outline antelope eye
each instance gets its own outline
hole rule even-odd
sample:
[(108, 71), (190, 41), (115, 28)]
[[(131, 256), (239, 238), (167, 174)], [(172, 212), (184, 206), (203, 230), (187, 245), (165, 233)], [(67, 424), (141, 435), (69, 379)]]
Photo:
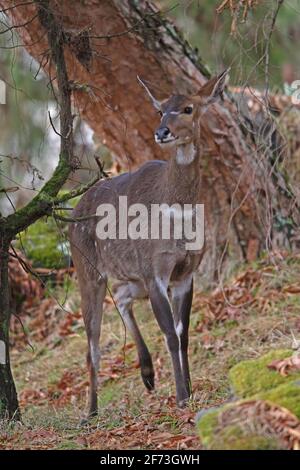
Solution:
[(184, 108), (184, 113), (187, 114), (192, 114), (193, 110), (193, 107), (192, 106), (188, 106)]
[(163, 114), (161, 110), (158, 110), (157, 113), (158, 113), (161, 118)]

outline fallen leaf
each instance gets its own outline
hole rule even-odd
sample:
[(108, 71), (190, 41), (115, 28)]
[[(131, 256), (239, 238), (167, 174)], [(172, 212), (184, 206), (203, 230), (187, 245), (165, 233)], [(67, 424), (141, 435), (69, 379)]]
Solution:
[(285, 359), (280, 360), (280, 359), (272, 361), (271, 363), (266, 366), (270, 369), (272, 369), (278, 371), (281, 375), (285, 377), (286, 376), (290, 373), (293, 372), (300, 370), (300, 355), (299, 353)]

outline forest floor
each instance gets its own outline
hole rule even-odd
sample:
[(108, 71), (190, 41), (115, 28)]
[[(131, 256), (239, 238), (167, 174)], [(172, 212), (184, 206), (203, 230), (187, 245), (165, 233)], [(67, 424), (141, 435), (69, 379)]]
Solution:
[(86, 426), (80, 427), (79, 422), (84, 412), (87, 399), (88, 376), (85, 364), (86, 340), (80, 312), (80, 299), (74, 279), (54, 289), (39, 300), (32, 298), (21, 315), (23, 325), (30, 346), (25, 342), (23, 330), (15, 318), (12, 324), (12, 362), (24, 424), (3, 424), (0, 430), (0, 449), (200, 449), (201, 445), (195, 427), (195, 416), (197, 411), (218, 405), (229, 400), (232, 394), (228, 381), (228, 370), (240, 360), (257, 357), (273, 348), (290, 347), (292, 342), (291, 331), (296, 335), (300, 336), (300, 284), (300, 256), (278, 253), (271, 259), (263, 259), (251, 265), (245, 265), (226, 280), (223, 287), (210, 292), (202, 292), (197, 288), (194, 297), (190, 333), (190, 360), (193, 389), (193, 397), (187, 410), (178, 410), (175, 405), (174, 384), (169, 357), (163, 338), (154, 319), (147, 302), (137, 303), (135, 311), (142, 332), (152, 354), (156, 375), (156, 390), (150, 393), (145, 390), (140, 377), (135, 348), (130, 338), (125, 338), (124, 326), (110, 300), (106, 302), (101, 341), (102, 358), (99, 376), (99, 416)]

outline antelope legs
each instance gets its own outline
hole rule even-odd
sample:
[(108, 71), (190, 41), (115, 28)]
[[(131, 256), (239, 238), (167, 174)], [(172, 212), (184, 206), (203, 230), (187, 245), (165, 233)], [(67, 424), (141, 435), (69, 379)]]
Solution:
[(188, 351), (188, 335), (190, 316), (193, 294), (193, 278), (191, 277), (181, 282), (177, 282), (171, 289), (173, 313), (176, 330), (178, 336), (180, 340), (180, 347), (182, 363), (182, 368), (184, 381), (189, 394), (191, 394), (191, 383), (189, 370)]
[[(187, 385), (189, 379), (187, 360), (187, 356), (184, 360), (182, 353), (181, 339), (183, 335), (179, 335), (174, 322), (172, 311), (169, 300), (166, 286), (161, 282), (154, 281), (150, 287), (149, 291), (149, 295), (154, 314), (162, 331), (165, 336), (168, 348), (171, 356), (174, 372), (176, 387), (176, 400), (179, 407), (184, 407), (190, 395)], [(187, 349), (187, 340), (184, 343), (184, 350)], [(187, 319), (184, 319), (184, 325), (188, 324)], [(186, 338), (187, 334), (186, 330), (184, 337)]]
[(98, 383), (97, 376), (99, 368), (100, 356), (99, 340), (100, 338), (101, 324), (103, 312), (103, 303), (106, 291), (106, 280), (102, 279), (98, 282), (94, 280), (85, 281), (85, 289), (83, 290), (82, 301), (82, 310), (88, 341), (87, 364), (89, 372), (89, 380), (90, 384), (89, 389), (89, 401), (87, 418), (97, 415), (97, 387)]
[(137, 284), (129, 283), (118, 283), (114, 289), (115, 294), (114, 296), (117, 306), (125, 324), (129, 331), (136, 345), (141, 369), (141, 376), (145, 387), (149, 390), (154, 390), (154, 370), (151, 356), (142, 336), (139, 329), (132, 311), (132, 304), (134, 299), (139, 298), (144, 298), (146, 294), (142, 287)]

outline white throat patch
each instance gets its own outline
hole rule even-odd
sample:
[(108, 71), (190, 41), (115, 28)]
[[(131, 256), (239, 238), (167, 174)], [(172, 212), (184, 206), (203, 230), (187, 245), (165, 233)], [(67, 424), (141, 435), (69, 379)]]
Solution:
[(195, 158), (196, 152), (196, 150), (192, 142), (191, 144), (182, 145), (178, 146), (176, 156), (176, 160), (178, 164), (183, 165), (187, 165), (193, 162)]

